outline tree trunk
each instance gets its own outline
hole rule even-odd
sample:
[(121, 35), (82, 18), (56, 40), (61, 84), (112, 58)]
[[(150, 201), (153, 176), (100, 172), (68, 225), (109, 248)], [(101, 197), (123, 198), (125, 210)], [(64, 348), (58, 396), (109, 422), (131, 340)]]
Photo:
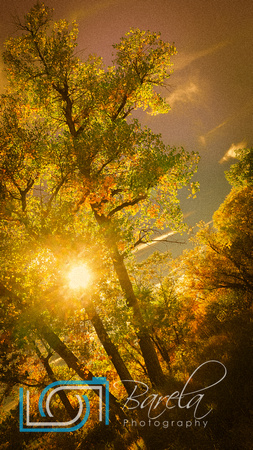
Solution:
[[(55, 376), (53, 371), (49, 363), (49, 361), (51, 354), (44, 358), (37, 346), (35, 344), (35, 350), (45, 369), (49, 378), (52, 382), (54, 382), (58, 381)], [(76, 417), (76, 413), (75, 408), (73, 408), (64, 390), (58, 390), (58, 395), (68, 414), (71, 419), (73, 419)]]
[(114, 235), (110, 229), (111, 223), (110, 219), (107, 218), (98, 214), (95, 205), (92, 209), (97, 222), (101, 228), (105, 239), (105, 242), (110, 252), (111, 259), (121, 287), (126, 297), (127, 306), (133, 308), (134, 316), (136, 320), (136, 328), (138, 328), (136, 332), (139, 342), (140, 347), (145, 363), (150, 381), (154, 385), (158, 387), (163, 386), (166, 380), (159, 362), (157, 354), (139, 307), (138, 301), (134, 292), (133, 287), (124, 263), (124, 257), (120, 255)]
[(136, 324), (139, 329), (136, 333), (139, 340), (139, 343), (151, 383), (157, 386), (162, 386), (165, 382), (165, 378), (159, 362), (157, 354), (149, 333), (142, 316), (136, 296), (133, 290), (133, 287), (126, 268), (124, 262), (122, 255), (121, 256), (115, 243), (110, 247), (114, 268), (122, 289), (125, 294), (128, 306), (133, 308), (134, 316), (136, 320)]
[(125, 382), (127, 380), (133, 380), (124, 362), (121, 357), (117, 348), (113, 342), (112, 342), (110, 337), (107, 332), (100, 318), (93, 305), (90, 303), (85, 305), (86, 310), (89, 318), (92, 323), (101, 342), (109, 358), (113, 364), (125, 388), (129, 395), (131, 395), (132, 391), (130, 384)]
[[(80, 363), (78, 359), (66, 345), (50, 327), (44, 323), (41, 318), (37, 321), (36, 326), (37, 330), (40, 336), (44, 338), (49, 345), (65, 362), (69, 368), (73, 369), (76, 373), (83, 380), (91, 380), (94, 376), (92, 372), (85, 368)], [(123, 420), (127, 417), (120, 407), (118, 400), (109, 391), (109, 402), (113, 407), (113, 412), (115, 416), (116, 414)], [(15, 300), (20, 308), (23, 309), (21, 300), (18, 296), (10, 291), (0, 282), (0, 296), (7, 296)], [(98, 391), (95, 388), (94, 392), (98, 395)]]
[[(63, 343), (54, 331), (48, 326), (40, 322), (40, 324), (37, 324), (39, 333), (40, 333), (54, 351), (64, 360), (68, 367), (73, 369), (82, 380), (91, 380), (94, 376), (91, 371), (86, 368), (82, 367), (82, 364), (80, 364), (77, 357), (68, 348), (65, 343)], [(117, 399), (109, 391), (109, 402), (114, 408), (115, 414), (118, 414), (121, 419), (127, 418), (120, 407)], [(95, 388), (94, 392), (98, 395), (98, 391)]]

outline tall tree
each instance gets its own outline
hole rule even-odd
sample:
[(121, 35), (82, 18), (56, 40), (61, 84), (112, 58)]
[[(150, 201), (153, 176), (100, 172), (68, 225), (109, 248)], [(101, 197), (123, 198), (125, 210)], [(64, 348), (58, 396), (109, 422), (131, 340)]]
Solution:
[(164, 381), (163, 373), (131, 280), (125, 264), (125, 259), (143, 234), (147, 240), (156, 228), (169, 227), (182, 230), (182, 214), (177, 196), (178, 189), (186, 185), (194, 192), (197, 186), (189, 181), (195, 170), (198, 158), (196, 154), (189, 154), (182, 149), (171, 148), (163, 143), (160, 135), (155, 135), (149, 128), (142, 128), (137, 119), (130, 117), (138, 107), (153, 114), (166, 113), (170, 108), (159, 92), (171, 74), (171, 57), (176, 53), (174, 45), (166, 44), (157, 33), (132, 30), (114, 46), (116, 53), (112, 66), (105, 68), (100, 57), (91, 56), (82, 62), (76, 52), (77, 26), (62, 20), (54, 24), (51, 19), (52, 10), (38, 2), (18, 25), (21, 34), (5, 43), (4, 60), (9, 82), (7, 90), (1, 100), (1, 186), (3, 225), (4, 229), (14, 223), (19, 236), (28, 235), (30, 240), (38, 240), (45, 248), (54, 247), (52, 239), (66, 234), (83, 246), (84, 238), (99, 242), (102, 258), (109, 256), (128, 305), (134, 311), (136, 332), (149, 377), (152, 383), (159, 385)]

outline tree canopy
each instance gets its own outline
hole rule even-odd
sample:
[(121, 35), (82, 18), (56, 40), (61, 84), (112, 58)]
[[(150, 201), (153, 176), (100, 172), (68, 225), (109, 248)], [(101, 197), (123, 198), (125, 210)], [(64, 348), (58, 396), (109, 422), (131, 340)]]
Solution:
[[(70, 445), (77, 445), (78, 435), (83, 448), (96, 448), (98, 432), (102, 449), (110, 442), (127, 449), (141, 437), (149, 449), (165, 448), (169, 435), (177, 449), (191, 448), (195, 441), (195, 430), (178, 438), (174, 430), (152, 431), (139, 428), (135, 431), (122, 427), (120, 420), (125, 417), (145, 418), (145, 412), (132, 413), (123, 409), (122, 399), (131, 392), (127, 380), (142, 379), (149, 385), (152, 392), (167, 393), (179, 389), (188, 378), (190, 369), (209, 357), (225, 360), (233, 367), (233, 354), (241, 349), (244, 334), (238, 335), (241, 324), (250, 332), (250, 321), (244, 315), (252, 306), (252, 198), (250, 162), (251, 150), (244, 150), (239, 154), (239, 163), (226, 175), (233, 186), (230, 194), (215, 214), (213, 228), (202, 227), (196, 238), (197, 246), (172, 264), (170, 254), (155, 254), (141, 263), (136, 261), (134, 252), (138, 245), (149, 242), (155, 233), (164, 229), (181, 232), (185, 227), (178, 197), (179, 188), (188, 188), (194, 196), (199, 185), (190, 181), (197, 168), (198, 154), (165, 145), (161, 136), (142, 126), (134, 113), (139, 109), (153, 115), (168, 112), (170, 108), (162, 94), (172, 73), (172, 59), (176, 53), (175, 45), (164, 42), (159, 33), (131, 29), (113, 48), (112, 65), (106, 68), (101, 57), (86, 55), (77, 48), (78, 24), (61, 20), (54, 23), (52, 10), (42, 3), (37, 3), (25, 17), (17, 23), (18, 34), (5, 42), (4, 61), (8, 83), (0, 102), (0, 225), (1, 240), (0, 271), (1, 332), (0, 336), (2, 399), (9, 396), (13, 387), (24, 384), (34, 389), (34, 395), (49, 383), (61, 379), (90, 379), (94, 376), (106, 375), (113, 387), (110, 391), (110, 433), (100, 426), (93, 412), (89, 428), (69, 438)], [(25, 438), (16, 441), (11, 434), (17, 425), (15, 410), (10, 421), (7, 417), (2, 426), (7, 447), (26, 448)], [(74, 397), (63, 394), (54, 407), (62, 417), (73, 417), (76, 406)], [(69, 276), (77, 266), (89, 269), (89, 283), (80, 287), (77, 280), (69, 284)], [(61, 437), (46, 436), (48, 448), (63, 446)], [(200, 439), (204, 449), (209, 441), (209, 434), (201, 430)], [(238, 344), (230, 345), (228, 337), (218, 341), (227, 331)], [(219, 432), (215, 430), (213, 438), (222, 443)], [(177, 420), (179, 414), (172, 409), (170, 418)], [(216, 404), (218, 420), (223, 416)], [(210, 402), (206, 401), (204, 408), (211, 410)], [(224, 418), (225, 428), (230, 431)], [(35, 407), (31, 412), (36, 417)]]

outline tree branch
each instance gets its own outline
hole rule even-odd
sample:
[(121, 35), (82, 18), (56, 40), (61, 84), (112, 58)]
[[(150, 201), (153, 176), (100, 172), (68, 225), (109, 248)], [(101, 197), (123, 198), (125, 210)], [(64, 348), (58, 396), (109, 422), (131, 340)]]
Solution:
[(147, 194), (143, 194), (131, 201), (127, 201), (116, 207), (112, 210), (110, 212), (107, 217), (110, 219), (115, 213), (120, 211), (125, 208), (129, 206), (133, 206), (141, 201), (146, 199), (147, 198)]

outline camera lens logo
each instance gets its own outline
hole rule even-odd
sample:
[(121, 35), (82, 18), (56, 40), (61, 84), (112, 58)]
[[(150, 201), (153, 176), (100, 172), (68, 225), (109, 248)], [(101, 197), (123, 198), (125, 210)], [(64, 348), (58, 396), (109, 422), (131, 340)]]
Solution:
[[(30, 420), (30, 394), (28, 389), (26, 393), (26, 400), (25, 405), (26, 413), (24, 417), (24, 395), (23, 388), (20, 388), (19, 393), (20, 402), (19, 403), (19, 412), (20, 432), (71, 432), (80, 429), (86, 422), (90, 413), (90, 404), (87, 395), (83, 395), (75, 394), (79, 404), (78, 411), (75, 417), (71, 420), (64, 422), (53, 421), (53, 415), (50, 408), (50, 402), (53, 396), (61, 390), (78, 390), (83, 391), (87, 389), (90, 390), (98, 391), (98, 405), (99, 421), (103, 421), (103, 402), (104, 404), (104, 421), (107, 426), (109, 423), (109, 383), (105, 377), (93, 377), (92, 380), (82, 381), (84, 380), (58, 381), (54, 382), (48, 385), (40, 394), (38, 405), (39, 412), (42, 419), (40, 422), (34, 422)], [(45, 406), (45, 412), (43, 406), (43, 401)], [(84, 402), (85, 404), (85, 414), (84, 411)], [(48, 419), (43, 421), (43, 418)]]

